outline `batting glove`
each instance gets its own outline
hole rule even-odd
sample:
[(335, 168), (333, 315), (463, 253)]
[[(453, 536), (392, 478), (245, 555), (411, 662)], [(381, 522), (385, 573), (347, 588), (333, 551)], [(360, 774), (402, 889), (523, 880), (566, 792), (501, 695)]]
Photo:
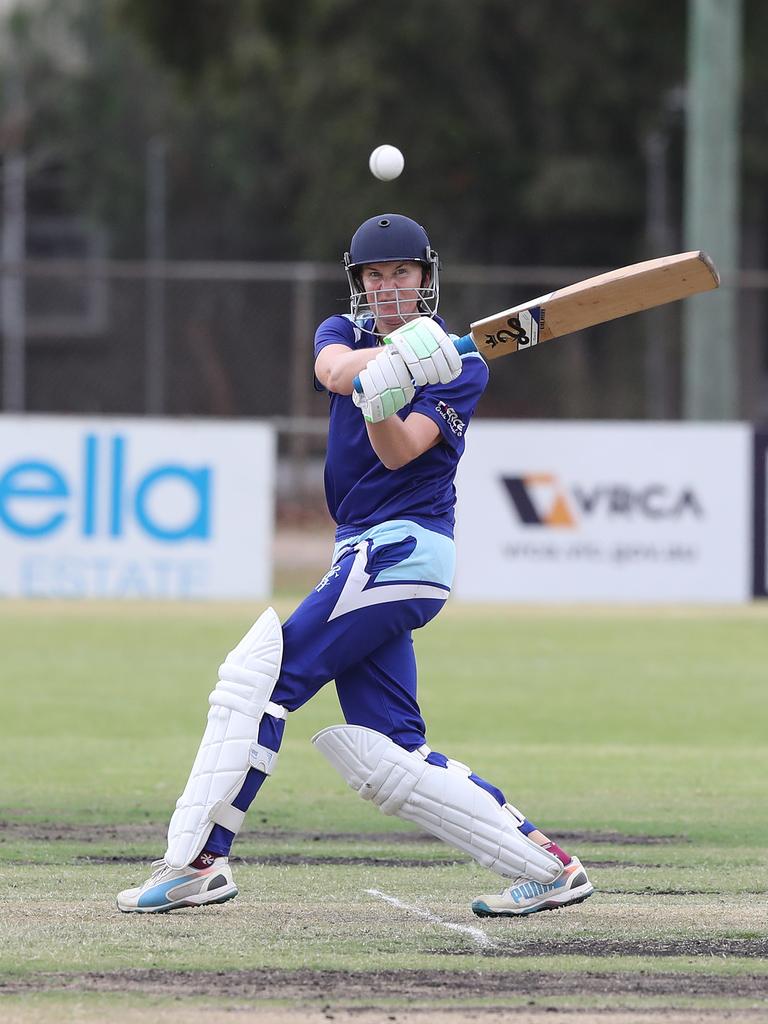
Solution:
[(403, 359), (397, 352), (391, 349), (384, 349), (360, 372), (359, 377), (362, 393), (353, 389), (352, 396), (354, 404), (360, 408), (366, 421), (372, 423), (378, 423), (394, 414), (412, 401), (415, 392), (414, 383)]
[(404, 360), (416, 385), (421, 386), (429, 384), (447, 384), (460, 375), (462, 367), (461, 357), (450, 337), (435, 320), (427, 317), (420, 317), (401, 326), (383, 339), (384, 343), (393, 347)]

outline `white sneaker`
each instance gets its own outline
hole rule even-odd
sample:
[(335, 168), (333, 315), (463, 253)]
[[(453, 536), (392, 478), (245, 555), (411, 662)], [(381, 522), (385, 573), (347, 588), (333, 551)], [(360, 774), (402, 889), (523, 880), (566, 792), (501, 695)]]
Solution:
[(479, 917), (509, 917), (526, 915), (541, 911), (556, 909), (580, 903), (592, 895), (594, 889), (581, 862), (574, 857), (554, 882), (549, 884), (544, 884), (531, 879), (519, 878), (512, 887), (504, 889), (500, 895), (482, 895), (472, 902), (472, 910)]
[(235, 897), (238, 892), (226, 857), (215, 858), (210, 866), (200, 869), (189, 866), (180, 869), (170, 868), (163, 859), (152, 863), (153, 872), (147, 881), (140, 886), (122, 891), (117, 895), (117, 908), (123, 912), (158, 913), (185, 907), (194, 907), (212, 903), (222, 903)]

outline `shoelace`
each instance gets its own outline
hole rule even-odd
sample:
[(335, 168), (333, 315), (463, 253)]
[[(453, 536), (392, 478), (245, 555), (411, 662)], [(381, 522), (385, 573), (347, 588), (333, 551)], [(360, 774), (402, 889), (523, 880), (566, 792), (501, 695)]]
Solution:
[(168, 871), (172, 870), (166, 863), (163, 858), (151, 863), (152, 873), (148, 881), (151, 882), (156, 882)]
[(504, 887), (501, 891), (501, 896), (529, 880), (525, 875), (521, 875), (516, 878), (509, 880), (509, 884)]

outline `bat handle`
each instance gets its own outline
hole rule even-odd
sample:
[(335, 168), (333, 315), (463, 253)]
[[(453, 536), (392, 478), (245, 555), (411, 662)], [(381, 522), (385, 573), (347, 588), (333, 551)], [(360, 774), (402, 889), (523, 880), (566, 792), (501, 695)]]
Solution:
[(463, 355), (478, 351), (478, 350), (470, 334), (469, 334), (453, 341), (455, 346), (460, 355)]
[[(471, 335), (466, 335), (453, 341), (459, 355), (463, 355), (478, 351), (476, 346), (473, 341)], [(355, 376), (353, 383), (354, 390), (361, 395), (363, 391), (359, 376)]]

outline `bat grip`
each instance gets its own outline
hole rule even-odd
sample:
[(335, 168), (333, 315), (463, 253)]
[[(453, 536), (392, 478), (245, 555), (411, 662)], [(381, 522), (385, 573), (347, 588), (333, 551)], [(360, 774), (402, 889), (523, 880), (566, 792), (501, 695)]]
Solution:
[(455, 346), (460, 355), (463, 355), (478, 351), (478, 350), (470, 334), (469, 334), (453, 341)]
[[(453, 341), (458, 354), (463, 355), (478, 351), (472, 339), (471, 335), (466, 335)], [(361, 395), (363, 391), (359, 376), (355, 376), (353, 383), (354, 390)]]

